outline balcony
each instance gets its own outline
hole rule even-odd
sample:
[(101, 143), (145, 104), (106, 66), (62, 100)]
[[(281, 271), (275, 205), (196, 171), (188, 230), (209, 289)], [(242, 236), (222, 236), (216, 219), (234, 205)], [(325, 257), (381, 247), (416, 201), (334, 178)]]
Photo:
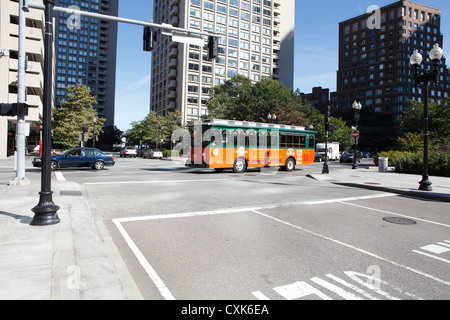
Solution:
[(171, 100), (175, 100), (176, 98), (176, 91), (170, 91), (167, 96), (167, 99)]
[(173, 6), (172, 11), (171, 9), (170, 15), (171, 17), (176, 16), (178, 16), (179, 12), (179, 6)]
[(171, 58), (173, 59), (170, 59), (169, 65), (169, 69), (172, 69), (177, 68), (177, 59), (175, 58)]
[(177, 81), (175, 80), (171, 80), (170, 82), (169, 80), (168, 87), (169, 89), (176, 88), (177, 84)]
[(176, 58), (178, 55), (178, 49), (176, 48), (171, 48), (171, 50), (169, 52), (169, 58)]
[(168, 76), (169, 79), (173, 79), (177, 77), (177, 70), (175, 69), (173, 69), (169, 71)]

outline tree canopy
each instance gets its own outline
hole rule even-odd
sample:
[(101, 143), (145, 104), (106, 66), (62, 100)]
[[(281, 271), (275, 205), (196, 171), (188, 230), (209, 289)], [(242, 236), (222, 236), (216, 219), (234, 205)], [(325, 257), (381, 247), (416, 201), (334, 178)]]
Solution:
[[(446, 98), (430, 102), (429, 105), (429, 137), (431, 142), (435, 149), (439, 149), (445, 151), (450, 151), (450, 97), (446, 97)], [(403, 124), (403, 132), (423, 135), (424, 127), (424, 104), (416, 101), (411, 101), (411, 107), (404, 112)]]
[(97, 103), (96, 98), (91, 94), (91, 90), (83, 84), (76, 84), (78, 85), (66, 88), (67, 94), (67, 100), (61, 102), (60, 107), (54, 108), (53, 111), (53, 120), (52, 124), (53, 132), (53, 141), (55, 144), (59, 144), (66, 148), (74, 147), (80, 144), (80, 135), (83, 131), (83, 127), (88, 127), (88, 135), (89, 139), (93, 139), (94, 118), (96, 121), (96, 141), (103, 131), (103, 126), (106, 120), (106, 119), (99, 117), (94, 107)]
[(162, 138), (165, 142), (171, 141), (172, 132), (181, 127), (181, 111), (171, 111), (166, 117), (153, 112), (149, 114), (146, 118), (140, 121), (135, 121), (131, 123), (132, 128), (126, 131), (123, 135), (129, 144), (138, 145), (143, 145), (153, 143), (160, 143)]
[[(280, 124), (298, 125), (303, 126), (308, 129), (312, 127), (312, 129), (318, 132), (317, 141), (325, 142), (325, 135), (324, 116), (317, 110), (310, 105), (309, 101), (303, 99), (300, 95), (300, 91), (293, 91), (284, 87), (280, 82), (270, 78), (266, 78), (252, 85), (251, 80), (243, 76), (237, 75), (232, 78), (221, 85), (216, 86), (211, 89), (211, 97), (207, 104), (209, 112), (208, 118), (216, 118), (241, 120), (261, 122), (274, 122), (273, 117), (269, 120), (269, 115), (276, 115), (276, 122)], [(329, 133), (329, 141), (337, 141), (342, 145), (341, 149), (350, 147), (352, 143), (351, 134), (351, 128), (347, 126), (343, 120), (331, 117), (331, 121), (335, 126), (335, 130)]]

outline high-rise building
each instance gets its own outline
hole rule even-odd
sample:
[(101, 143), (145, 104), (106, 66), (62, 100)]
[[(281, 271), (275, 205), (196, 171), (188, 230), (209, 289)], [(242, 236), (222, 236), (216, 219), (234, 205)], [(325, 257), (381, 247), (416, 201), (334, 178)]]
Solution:
[[(26, 15), (26, 34), (25, 47), (27, 60), (27, 65), (25, 81), (26, 88), (26, 102), (29, 106), (28, 116), (25, 117), (25, 121), (30, 125), (30, 134), (27, 138), (27, 145), (31, 148), (39, 143), (39, 134), (43, 108), (43, 93), (44, 45), (44, 12), (41, 10), (30, 10)], [(18, 99), (17, 95), (18, 91), (18, 59), (19, 15), (19, 2), (12, 0), (2, 0), (0, 3), (0, 75), (0, 103), (17, 103)], [(16, 133), (17, 117), (10, 117), (0, 116), (0, 158), (5, 158), (14, 154), (16, 142)], [(43, 0), (33, 0), (34, 3), (42, 4)]]
[[(96, 96), (98, 103), (95, 107), (99, 115), (107, 119), (105, 125), (114, 125), (115, 92), (117, 42), (117, 23), (80, 16), (78, 23), (74, 22), (68, 14), (55, 13), (55, 57), (56, 61), (55, 72), (55, 99), (57, 104), (66, 97), (66, 88), (80, 83), (84, 84), (91, 89), (92, 94)], [(55, 5), (62, 7), (76, 6), (83, 11), (118, 16), (118, 0), (56, 0)]]
[[(332, 113), (349, 113), (352, 109), (352, 104), (355, 100), (361, 103), (366, 116), (373, 119), (377, 118), (388, 119), (386, 124), (398, 130), (405, 110), (410, 106), (410, 100), (422, 102), (424, 97), (423, 86), (415, 87), (414, 70), (408, 61), (415, 48), (423, 55), (424, 59), (420, 72), (433, 69), (433, 64), (429, 57), (429, 52), (437, 42), (443, 48), (443, 36), (440, 31), (441, 15), (441, 10), (412, 2), (402, 0), (378, 9), (372, 13), (366, 14), (339, 23), (339, 69), (337, 75), (337, 91), (331, 94)], [(450, 93), (450, 76), (444, 57), (438, 64), (440, 73), (438, 85), (431, 84), (429, 95), (430, 99), (438, 99), (447, 97)]]
[(172, 110), (180, 110), (184, 121), (197, 120), (208, 113), (206, 102), (209, 97), (210, 88), (223, 83), (235, 75), (242, 75), (256, 82), (266, 77), (271, 77), (280, 81), (288, 88), (293, 88), (294, 34), (295, 0), (188, 0), (184, 1), (172, 0), (154, 0), (154, 22), (170, 24), (176, 27), (221, 35), (219, 43), (219, 53), (217, 59), (209, 61), (206, 47), (173, 42), (169, 36), (158, 35), (154, 45), (152, 60), (151, 103), (150, 112), (156, 112), (163, 115)]

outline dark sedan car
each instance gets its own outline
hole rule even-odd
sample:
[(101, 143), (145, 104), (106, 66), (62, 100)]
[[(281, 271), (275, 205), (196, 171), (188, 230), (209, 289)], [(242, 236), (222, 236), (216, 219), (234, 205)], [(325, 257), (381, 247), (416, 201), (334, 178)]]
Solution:
[[(80, 167), (89, 167), (93, 168), (97, 170), (102, 170), (106, 166), (113, 166), (115, 163), (113, 155), (105, 154), (99, 150), (94, 148), (74, 148), (67, 151), (61, 155), (55, 155), (51, 156), (51, 169), (54, 170), (59, 168)], [(34, 158), (33, 163), (33, 167), (42, 167), (42, 158)]]
[[(343, 151), (340, 158), (340, 162), (352, 163), (353, 162), (354, 154), (354, 150), (347, 150)], [(359, 151), (357, 151), (357, 155), (356, 160), (358, 162), (360, 162), (362, 157), (362, 153)]]

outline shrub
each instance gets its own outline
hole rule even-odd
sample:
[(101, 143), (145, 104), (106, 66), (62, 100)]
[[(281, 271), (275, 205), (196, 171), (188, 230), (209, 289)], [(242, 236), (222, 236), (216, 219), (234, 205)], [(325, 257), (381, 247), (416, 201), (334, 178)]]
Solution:
[[(374, 156), (374, 161), (377, 166), (379, 157), (388, 157), (389, 166), (395, 167), (395, 171), (400, 173), (415, 174), (422, 174), (423, 170), (423, 152), (404, 152), (392, 150), (388, 152), (381, 152)], [(438, 152), (430, 152), (428, 159), (429, 175), (450, 177), (450, 153)]]

